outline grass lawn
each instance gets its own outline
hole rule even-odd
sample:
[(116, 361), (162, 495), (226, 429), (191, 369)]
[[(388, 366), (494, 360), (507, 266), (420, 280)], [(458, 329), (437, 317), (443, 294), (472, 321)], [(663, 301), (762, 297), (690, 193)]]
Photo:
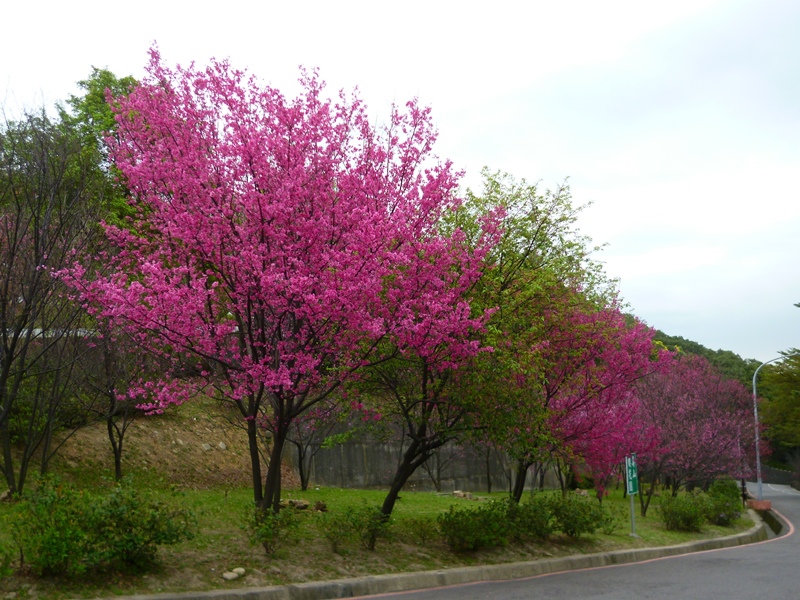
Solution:
[[(44, 578), (18, 573), (0, 580), (0, 594), (16, 592), (15, 600), (27, 598), (85, 598), (240, 587), (255, 587), (378, 574), (529, 560), (581, 553), (593, 553), (625, 548), (667, 545), (732, 534), (752, 527), (750, 520), (744, 517), (727, 528), (706, 526), (701, 533), (691, 534), (666, 531), (658, 516), (657, 498), (645, 519), (639, 516), (637, 501), (636, 530), (639, 538), (630, 537), (629, 500), (621, 498), (621, 491), (614, 491), (604, 501), (617, 515), (618, 526), (611, 534), (598, 533), (574, 539), (557, 534), (545, 541), (465, 553), (453, 553), (437, 535), (422, 542), (419, 533), (426, 533), (425, 518), (433, 519), (451, 506), (478, 507), (490, 497), (472, 500), (425, 492), (404, 492), (395, 509), (388, 539), (380, 539), (375, 551), (369, 551), (356, 541), (345, 543), (336, 554), (323, 534), (323, 519), (353, 507), (378, 506), (385, 496), (383, 491), (329, 489), (287, 490), (283, 498), (307, 500), (312, 507), (319, 501), (326, 505), (327, 513), (306, 510), (298, 513), (300, 523), (294, 540), (280, 547), (273, 555), (267, 555), (262, 546), (249, 543), (245, 525), (248, 509), (252, 504), (252, 491), (247, 488), (226, 486), (200, 490), (185, 489), (177, 490), (166, 481), (150, 474), (142, 473), (133, 480), (164, 501), (192, 509), (197, 516), (199, 531), (195, 539), (159, 549), (161, 567), (146, 574), (92, 574), (76, 580)], [(15, 548), (9, 521), (19, 506), (6, 502), (0, 504), (0, 548)], [(233, 582), (223, 580), (222, 573), (237, 567), (245, 568), (245, 576)], [(103, 485), (95, 475), (86, 475), (80, 484), (95, 489)], [(503, 498), (505, 493), (496, 493), (490, 498)], [(428, 522), (427, 533), (433, 532), (432, 525)]]

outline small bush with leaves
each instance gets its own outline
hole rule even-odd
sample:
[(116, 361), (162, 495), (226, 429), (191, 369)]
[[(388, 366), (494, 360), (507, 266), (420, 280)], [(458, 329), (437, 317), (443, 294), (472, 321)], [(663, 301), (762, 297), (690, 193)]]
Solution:
[(560, 496), (551, 496), (550, 505), (555, 523), (555, 529), (571, 537), (578, 537), (583, 534), (593, 534), (601, 523), (603, 516), (602, 508), (597, 500), (586, 496), (582, 496), (572, 493)]
[(339, 554), (345, 553), (344, 546), (355, 538), (355, 533), (351, 526), (351, 518), (348, 510), (344, 511), (330, 511), (320, 515), (321, 523), (320, 527), (323, 535), (330, 544), (332, 552)]
[(322, 516), (321, 528), (323, 535), (331, 545), (332, 552), (343, 553), (344, 545), (357, 539), (365, 549), (374, 550), (379, 539), (390, 538), (392, 521), (384, 515), (378, 507), (366, 505), (359, 507), (348, 507), (342, 511), (331, 511)]
[(194, 515), (186, 509), (172, 510), (164, 504), (147, 500), (128, 483), (115, 486), (107, 495), (90, 496), (54, 478), (43, 478), (35, 488), (24, 496), (22, 506), (12, 525), (12, 530), (24, 561), (39, 575), (63, 575), (73, 577), (98, 568), (144, 568), (155, 564), (157, 547), (164, 544), (172, 544), (193, 537), (195, 526)]
[(705, 524), (710, 504), (707, 495), (701, 492), (687, 493), (676, 496), (669, 496), (662, 498), (659, 508), (659, 513), (667, 530), (699, 532)]
[(8, 577), (13, 574), (13, 569), (12, 565), (13, 561), (13, 556), (12, 552), (8, 549), (4, 548), (0, 548), (0, 581), (4, 578)]
[(85, 572), (89, 566), (90, 545), (89, 534), (90, 511), (91, 503), (83, 493), (53, 478), (47, 477), (40, 480), (33, 490), (26, 494), (20, 511), (12, 524), (12, 531), (22, 558), (23, 566), (27, 564), (37, 575), (49, 576), (54, 575), (76, 576)]
[(455, 551), (472, 551), (486, 547), (506, 546), (509, 535), (508, 502), (502, 501), (492, 501), (475, 509), (451, 507), (447, 512), (440, 515), (437, 520), (441, 532), (447, 544)]
[(511, 536), (515, 542), (524, 542), (534, 540), (545, 540), (553, 531), (553, 513), (546, 496), (537, 493), (530, 501), (518, 504), (510, 500), (508, 506), (508, 514)]
[(707, 519), (713, 524), (721, 526), (728, 526), (741, 516), (742, 508), (741, 492), (735, 480), (729, 479), (721, 479), (713, 482), (708, 491), (708, 508)]
[(274, 554), (283, 546), (294, 538), (300, 525), (297, 511), (291, 507), (282, 508), (277, 514), (270, 509), (264, 510), (258, 507), (254, 508), (250, 507), (247, 513), (247, 528), (251, 543), (262, 545), (266, 553), (270, 555)]
[(430, 541), (438, 537), (439, 531), (437, 524), (436, 519), (431, 517), (413, 517), (405, 520), (405, 530), (415, 543), (424, 546)]
[(172, 545), (195, 537), (196, 521), (193, 513), (187, 509), (173, 508), (162, 502), (153, 501), (134, 488), (130, 480), (125, 480), (113, 488), (109, 494), (93, 505), (91, 512), (91, 559), (92, 564), (121, 567), (145, 568), (156, 563), (157, 548), (161, 545)]
[(602, 516), (598, 525), (602, 532), (607, 535), (611, 535), (621, 527), (625, 521), (625, 509), (619, 506), (604, 504), (601, 507), (601, 512)]
[(379, 507), (375, 506), (364, 505), (358, 508), (352, 509), (349, 514), (350, 522), (352, 529), (364, 548), (371, 551), (375, 550), (378, 539), (386, 539), (390, 537), (391, 531), (391, 522), (390, 518), (383, 514)]

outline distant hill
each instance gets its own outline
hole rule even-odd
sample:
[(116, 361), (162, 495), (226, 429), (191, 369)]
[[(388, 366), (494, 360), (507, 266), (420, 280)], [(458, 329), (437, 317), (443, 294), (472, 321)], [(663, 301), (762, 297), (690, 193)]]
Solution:
[(730, 350), (712, 350), (698, 343), (679, 336), (671, 336), (657, 329), (655, 339), (671, 349), (678, 347), (682, 352), (702, 356), (715, 366), (727, 377), (738, 380), (749, 388), (752, 384), (753, 374), (761, 362), (755, 359), (744, 359)]

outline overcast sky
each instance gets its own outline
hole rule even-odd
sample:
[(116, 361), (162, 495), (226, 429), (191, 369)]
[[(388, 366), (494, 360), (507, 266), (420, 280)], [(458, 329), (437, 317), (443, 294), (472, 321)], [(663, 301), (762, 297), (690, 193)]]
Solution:
[(391, 101), (402, 102), (415, 96), (432, 108), (441, 135), (436, 152), (466, 170), (465, 186), (479, 187), (481, 166), (506, 171), (548, 188), (569, 180), (576, 204), (591, 204), (580, 220), (581, 231), (606, 248), (598, 255), (610, 276), (619, 278), (621, 293), (633, 312), (653, 327), (749, 358), (769, 360), (800, 342), (800, 245), (800, 3), (795, 0), (584, 1), (439, 2), (435, 0), (275, 2), (230, 0), (220, 3), (139, 0), (133, 3), (62, 1), (11, 3), (2, 10), (4, 24), (0, 40), (0, 101), (8, 113), (65, 99), (94, 66), (108, 68), (118, 75), (142, 76), (149, 46), (156, 41), (167, 64), (225, 58), (287, 92), (294, 91), (298, 65), (318, 68), (332, 91), (358, 87), (376, 121), (386, 116)]

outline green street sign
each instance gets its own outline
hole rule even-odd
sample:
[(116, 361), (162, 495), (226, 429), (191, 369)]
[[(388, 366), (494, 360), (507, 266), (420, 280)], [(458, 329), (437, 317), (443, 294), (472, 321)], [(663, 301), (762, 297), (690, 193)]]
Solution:
[(639, 492), (638, 475), (637, 471), (636, 456), (634, 453), (633, 455), (625, 458), (627, 490), (628, 495), (634, 495)]

